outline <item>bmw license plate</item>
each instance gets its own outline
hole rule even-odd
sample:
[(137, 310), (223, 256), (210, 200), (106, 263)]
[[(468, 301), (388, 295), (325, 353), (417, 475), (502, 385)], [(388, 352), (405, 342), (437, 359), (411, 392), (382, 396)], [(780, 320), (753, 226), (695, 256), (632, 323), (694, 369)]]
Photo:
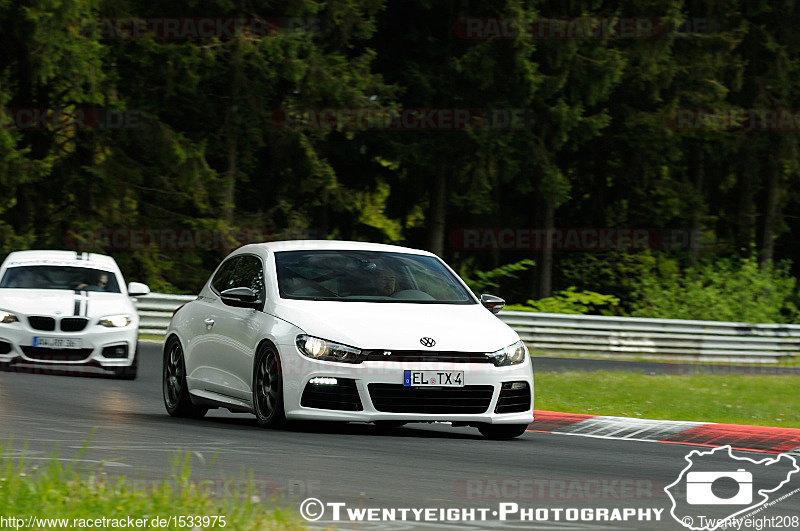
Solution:
[(409, 370), (404, 370), (403, 386), (425, 386), (448, 387), (464, 387), (464, 371), (441, 371), (427, 370), (423, 371)]
[(64, 338), (34, 337), (33, 342), (34, 347), (61, 349), (78, 349), (82, 348), (82, 343), (80, 339)]

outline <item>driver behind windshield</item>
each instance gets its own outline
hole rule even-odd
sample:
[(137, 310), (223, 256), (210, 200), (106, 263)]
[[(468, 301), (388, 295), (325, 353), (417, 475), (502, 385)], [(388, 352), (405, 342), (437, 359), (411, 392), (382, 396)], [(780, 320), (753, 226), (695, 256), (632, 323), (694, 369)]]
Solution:
[(380, 272), (376, 280), (377, 295), (382, 296), (390, 296), (396, 292), (396, 275), (392, 270), (388, 269)]
[(108, 275), (104, 273), (99, 273), (101, 274), (96, 275), (94, 279), (90, 284), (82, 283), (77, 286), (75, 290), (96, 291), (106, 291), (106, 287), (108, 284)]

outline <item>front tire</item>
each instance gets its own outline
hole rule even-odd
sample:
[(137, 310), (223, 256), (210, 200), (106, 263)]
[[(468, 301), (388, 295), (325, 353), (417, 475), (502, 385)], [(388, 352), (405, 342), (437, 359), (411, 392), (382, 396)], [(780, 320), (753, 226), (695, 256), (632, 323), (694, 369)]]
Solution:
[(171, 417), (202, 418), (209, 409), (192, 404), (187, 387), (185, 363), (182, 348), (179, 340), (173, 335), (166, 344), (164, 350), (162, 377), (162, 388), (165, 407)]
[(520, 436), (525, 432), (528, 427), (528, 424), (483, 424), (477, 427), (478, 429), (483, 436), (489, 439), (496, 440), (509, 440)]
[(252, 395), (253, 409), (260, 427), (265, 428), (279, 428), (285, 424), (285, 416), (283, 398), (283, 384), (280, 358), (276, 349), (268, 344), (263, 344), (258, 347), (255, 358)]

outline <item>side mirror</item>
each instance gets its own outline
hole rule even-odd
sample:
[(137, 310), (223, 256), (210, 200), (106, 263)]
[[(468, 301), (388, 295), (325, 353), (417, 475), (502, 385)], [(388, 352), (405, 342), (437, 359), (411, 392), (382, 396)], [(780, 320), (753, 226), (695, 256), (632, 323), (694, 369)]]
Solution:
[(505, 301), (503, 299), (493, 295), (483, 294), (480, 296), (481, 304), (494, 314), (498, 313), (502, 310), (505, 305)]
[(135, 282), (130, 282), (127, 287), (128, 295), (131, 296), (141, 296), (149, 294), (151, 292), (149, 288), (146, 284)]
[(237, 307), (257, 309), (261, 307), (263, 301), (258, 301), (258, 293), (247, 287), (238, 287), (236, 288), (231, 288), (221, 292), (221, 299), (223, 303), (230, 306)]

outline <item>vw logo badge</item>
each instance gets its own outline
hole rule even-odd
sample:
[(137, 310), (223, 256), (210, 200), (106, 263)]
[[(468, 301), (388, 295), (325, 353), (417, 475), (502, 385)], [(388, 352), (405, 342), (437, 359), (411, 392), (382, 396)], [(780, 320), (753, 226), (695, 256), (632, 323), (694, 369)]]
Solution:
[(427, 347), (431, 347), (435, 346), (436, 342), (435, 340), (429, 337), (421, 337), (420, 342), (423, 346)]

